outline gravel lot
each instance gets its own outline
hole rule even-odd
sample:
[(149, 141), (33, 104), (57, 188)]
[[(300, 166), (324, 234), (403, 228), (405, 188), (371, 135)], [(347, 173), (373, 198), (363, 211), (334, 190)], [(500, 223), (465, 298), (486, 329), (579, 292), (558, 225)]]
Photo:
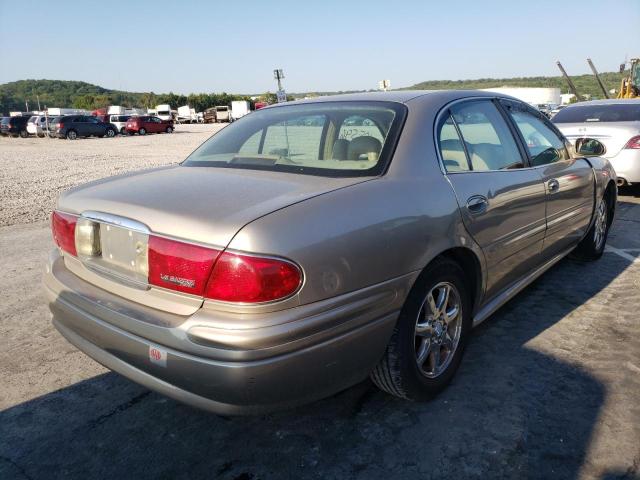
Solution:
[(0, 206), (0, 226), (24, 224), (47, 219), (60, 191), (88, 181), (131, 171), (180, 162), (201, 143), (225, 124), (177, 125), (174, 134), (158, 134), (142, 136), (121, 136), (111, 139), (90, 138), (73, 141), (32, 137), (27, 139), (0, 137)]
[(197, 411), (151, 392), (108, 371), (71, 346), (52, 328), (40, 286), (43, 264), (52, 245), (46, 218), (60, 189), (109, 174), (179, 161), (213, 131), (211, 126), (186, 126), (172, 135), (77, 141), (0, 139), (1, 176), (0, 283), (0, 479), (101, 478), (215, 478), (243, 480), (297, 478), (339, 479), (530, 478), (633, 479), (640, 474), (640, 192), (621, 197), (607, 253), (596, 263), (561, 262), (474, 331), (462, 368), (450, 387), (433, 401), (419, 404), (401, 401), (379, 392), (368, 381), (326, 400), (287, 412), (246, 418), (227, 418)]

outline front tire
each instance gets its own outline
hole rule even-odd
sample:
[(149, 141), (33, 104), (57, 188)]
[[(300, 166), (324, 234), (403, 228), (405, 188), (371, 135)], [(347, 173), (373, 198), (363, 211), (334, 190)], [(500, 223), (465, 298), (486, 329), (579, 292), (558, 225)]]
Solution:
[(408, 296), (384, 355), (371, 374), (371, 379), (380, 389), (398, 397), (419, 401), (429, 399), (446, 387), (458, 369), (471, 328), (471, 298), (465, 280), (464, 272), (456, 262), (448, 259), (437, 259), (422, 272)]
[(106, 137), (111, 138), (115, 137), (116, 133), (116, 131), (114, 129), (110, 128), (106, 130)]
[(165, 131), (166, 131), (167, 134), (169, 134), (173, 132), (173, 128), (169, 126), (168, 126)]
[(20, 131), (19, 136), (22, 138), (27, 138), (29, 137), (29, 133), (25, 130), (21, 130), (23, 131)]
[(141, 135), (146, 135), (146, 133), (147, 133), (145, 128), (140, 128), (138, 132), (140, 136)]

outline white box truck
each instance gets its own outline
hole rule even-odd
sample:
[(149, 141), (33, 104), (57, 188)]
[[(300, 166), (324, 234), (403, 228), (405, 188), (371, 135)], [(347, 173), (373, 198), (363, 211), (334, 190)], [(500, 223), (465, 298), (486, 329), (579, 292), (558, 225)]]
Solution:
[(216, 115), (216, 121), (217, 123), (226, 122), (230, 122), (231, 120), (231, 114), (230, 110), (228, 106), (217, 106), (215, 107)]
[(170, 105), (166, 104), (160, 104), (162, 105), (157, 105), (155, 109), (156, 111), (156, 115), (163, 120), (173, 120), (173, 117)]
[(125, 113), (125, 108), (122, 106), (109, 106), (107, 110), (107, 115), (124, 115)]
[(250, 113), (250, 103), (247, 101), (232, 101), (231, 106), (231, 112), (232, 120), (236, 120)]

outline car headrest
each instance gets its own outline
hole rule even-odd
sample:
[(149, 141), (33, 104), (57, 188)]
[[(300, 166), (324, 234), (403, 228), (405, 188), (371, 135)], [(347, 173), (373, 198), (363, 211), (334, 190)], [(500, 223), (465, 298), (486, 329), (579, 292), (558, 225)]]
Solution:
[(350, 142), (345, 139), (338, 139), (334, 142), (333, 146), (331, 158), (341, 160), (347, 160), (347, 155), (348, 147)]
[(347, 160), (377, 160), (379, 154), (382, 146), (379, 140), (370, 136), (361, 136), (353, 139), (348, 146), (348, 151)]

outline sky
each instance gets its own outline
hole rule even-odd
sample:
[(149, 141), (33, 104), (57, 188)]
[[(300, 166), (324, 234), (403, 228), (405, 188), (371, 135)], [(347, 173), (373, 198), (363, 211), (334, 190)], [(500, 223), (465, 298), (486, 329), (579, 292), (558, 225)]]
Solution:
[(258, 93), (277, 90), (272, 69), (284, 69), (283, 87), (290, 92), (356, 90), (376, 88), (379, 80), (390, 79), (392, 88), (406, 87), (421, 81), (559, 75), (555, 62), (560, 59), (570, 75), (589, 73), (586, 57), (592, 58), (599, 71), (616, 71), (625, 57), (640, 56), (640, 0), (472, 1), (450, 0), (429, 1), (327, 0), (269, 1), (111, 0), (107, 2), (64, 0), (56, 1), (0, 0), (0, 83), (30, 78), (81, 80), (112, 89), (188, 94), (205, 92)]

